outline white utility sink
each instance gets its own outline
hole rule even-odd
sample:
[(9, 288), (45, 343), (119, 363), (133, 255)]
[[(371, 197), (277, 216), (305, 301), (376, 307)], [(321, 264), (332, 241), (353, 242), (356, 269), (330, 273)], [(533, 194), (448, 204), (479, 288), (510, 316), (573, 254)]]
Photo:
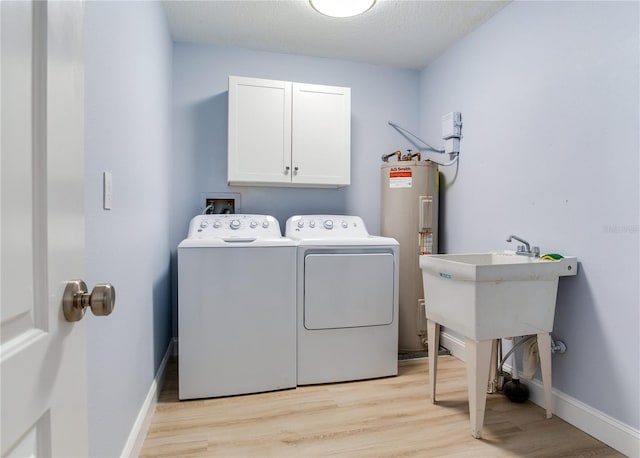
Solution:
[[(439, 332), (442, 325), (464, 336), (467, 369), (470, 419), (472, 436), (481, 438), (487, 392), (487, 385), (495, 339), (536, 334), (540, 359), (547, 419), (552, 417), (551, 344), (550, 333), (553, 327), (558, 281), (559, 276), (577, 275), (577, 257), (567, 257), (553, 262), (508, 251), (474, 254), (420, 255), (420, 266), (422, 270), (429, 351), (439, 348)], [(429, 357), (429, 372), (432, 402), (436, 402), (437, 351)]]
[(539, 258), (519, 255), (512, 251), (499, 251), (483, 253), (467, 254), (420, 255), (420, 266), (422, 270), (427, 318), (476, 341), (552, 332), (559, 276), (577, 275), (577, 257), (570, 256), (556, 261), (543, 260)]

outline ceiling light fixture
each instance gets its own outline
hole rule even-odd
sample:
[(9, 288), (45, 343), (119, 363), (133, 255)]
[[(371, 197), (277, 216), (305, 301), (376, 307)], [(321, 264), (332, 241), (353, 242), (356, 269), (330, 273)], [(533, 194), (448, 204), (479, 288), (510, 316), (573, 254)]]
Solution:
[(369, 10), (374, 4), (376, 0), (309, 0), (309, 2), (314, 9), (320, 13), (329, 16), (342, 18), (355, 16), (363, 13)]

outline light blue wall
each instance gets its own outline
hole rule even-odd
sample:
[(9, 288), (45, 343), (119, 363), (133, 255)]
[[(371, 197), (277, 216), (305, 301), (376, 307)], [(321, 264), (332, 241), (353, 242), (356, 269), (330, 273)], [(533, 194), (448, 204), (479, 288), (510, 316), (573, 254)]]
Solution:
[[(386, 122), (391, 119), (436, 144), (440, 136), (440, 115), (454, 110), (463, 112), (464, 129), (460, 169), (445, 171), (442, 222), (442, 248), (450, 252), (509, 248), (503, 239), (512, 232), (541, 245), (543, 250), (577, 254), (581, 261), (578, 277), (561, 279), (555, 335), (568, 343), (568, 353), (554, 357), (554, 387), (635, 428), (639, 428), (638, 245), (638, 97), (638, 3), (513, 3), (453, 47), (422, 73), (342, 61), (211, 46), (171, 43), (160, 4), (153, 2), (86, 2), (86, 212), (87, 283), (112, 282), (117, 288), (116, 310), (107, 320), (87, 315), (90, 455), (119, 456), (171, 337), (171, 321), (175, 322), (175, 271), (169, 273), (170, 255), (186, 234), (189, 219), (199, 210), (201, 192), (241, 192), (241, 212), (272, 213), (282, 222), (291, 214), (316, 212), (360, 214), (373, 234), (379, 231), (379, 155), (409, 146)], [(352, 87), (352, 186), (338, 190), (226, 187), (227, 78), (230, 74)], [(114, 173), (114, 210), (101, 210), (102, 171)]]
[[(173, 95), (174, 99), (173, 136), (174, 160), (172, 171), (174, 175), (172, 241), (174, 248), (185, 237), (189, 221), (200, 209), (200, 192), (239, 192), (241, 196), (241, 213), (269, 213), (279, 219), (282, 229), (288, 216), (307, 213), (354, 214), (362, 216), (370, 233), (379, 233), (380, 172), (381, 154), (394, 151), (406, 143), (386, 122), (391, 119), (410, 129), (418, 129), (418, 72), (336, 60), (272, 53), (225, 47), (178, 43), (174, 46), (173, 69)], [(226, 183), (228, 80), (228, 75), (233, 75), (351, 87), (352, 107), (351, 186), (335, 190), (319, 189), (250, 187), (228, 187)]]
[(636, 429), (640, 428), (639, 259), (639, 7), (637, 2), (514, 2), (451, 48), (421, 73), (421, 133), (427, 138), (439, 138), (441, 115), (451, 111), (462, 111), (464, 127), (459, 170), (445, 170), (444, 213), (441, 220), (443, 237), (441, 248), (448, 252), (468, 252), (515, 248), (504, 241), (512, 232), (541, 247), (542, 251), (578, 255), (579, 275), (561, 279), (553, 336), (566, 342), (568, 351), (553, 358), (553, 387)]
[[(88, 355), (89, 451), (92, 457), (120, 457), (171, 337), (169, 296), (170, 218), (169, 204), (171, 139), (171, 61), (172, 45), (161, 4), (157, 2), (86, 2), (85, 19), (85, 147), (86, 281), (90, 287), (99, 282), (110, 282), (116, 287), (115, 311), (108, 318), (86, 315)], [(113, 173), (113, 210), (102, 210), (102, 171)]]
[[(290, 215), (307, 212), (354, 213), (362, 216), (371, 232), (379, 232), (379, 167), (381, 154), (399, 148), (401, 137), (386, 124), (389, 119), (417, 128), (418, 117), (418, 72), (335, 60), (264, 52), (235, 48), (176, 43), (174, 47), (174, 171), (179, 174), (174, 201), (184, 208), (183, 221), (177, 221), (177, 243), (185, 236), (189, 219), (200, 207), (199, 192), (241, 192), (241, 211), (273, 214), (283, 223)], [(288, 188), (242, 187), (228, 187), (226, 183), (227, 157), (227, 123), (228, 75), (234, 75), (352, 87), (352, 186), (336, 190)]]

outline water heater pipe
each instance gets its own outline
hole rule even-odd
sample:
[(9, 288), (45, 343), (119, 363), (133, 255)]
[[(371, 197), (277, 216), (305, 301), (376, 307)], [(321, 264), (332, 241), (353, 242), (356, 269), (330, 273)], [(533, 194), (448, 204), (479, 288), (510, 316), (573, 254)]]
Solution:
[(419, 162), (421, 159), (421, 154), (420, 152), (412, 153), (411, 150), (408, 150), (408, 154), (405, 155), (402, 159), (402, 160), (407, 161), (409, 161), (416, 157)]
[[(390, 121), (387, 123), (395, 129), (413, 145), (420, 150), (421, 146), (415, 143), (409, 136), (413, 137), (419, 141), (425, 146), (428, 151), (439, 153), (446, 153), (445, 149), (439, 149), (432, 146), (409, 131), (401, 127)], [(444, 163), (432, 160), (435, 163), (441, 166), (450, 166), (456, 163), (459, 157), (459, 153), (451, 153), (455, 155), (452, 160), (448, 162)]]
[(397, 160), (400, 161), (401, 159), (401, 154), (402, 154), (400, 150), (394, 152), (386, 154), (383, 154), (381, 159), (382, 159), (383, 162), (388, 162), (389, 158), (395, 155), (397, 156)]

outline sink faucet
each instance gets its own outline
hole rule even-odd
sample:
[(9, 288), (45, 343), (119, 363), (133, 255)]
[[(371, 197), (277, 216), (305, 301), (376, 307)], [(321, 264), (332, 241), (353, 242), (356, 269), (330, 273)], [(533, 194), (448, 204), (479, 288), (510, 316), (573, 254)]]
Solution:
[(508, 242), (512, 242), (512, 238), (522, 243), (524, 245), (519, 245), (515, 254), (535, 257), (540, 257), (540, 250), (538, 246), (534, 246), (532, 251), (530, 244), (525, 240), (515, 235), (511, 235), (505, 240)]

